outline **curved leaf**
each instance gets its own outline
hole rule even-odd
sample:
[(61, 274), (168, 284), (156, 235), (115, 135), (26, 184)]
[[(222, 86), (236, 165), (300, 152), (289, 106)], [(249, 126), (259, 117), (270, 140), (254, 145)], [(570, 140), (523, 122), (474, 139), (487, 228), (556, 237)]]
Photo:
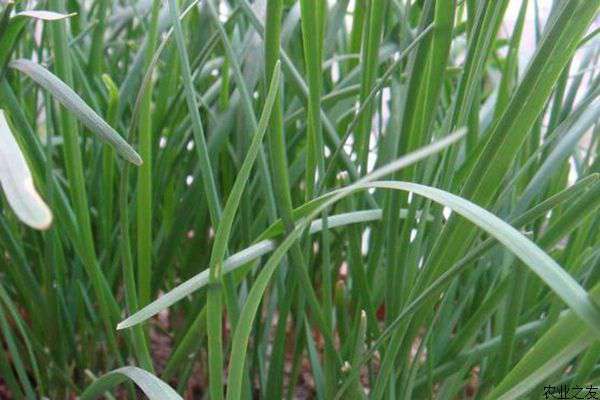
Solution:
[[(194, 276), (118, 324), (116, 329), (124, 329), (142, 322), (207, 284), (209, 275), (207, 270)], [(373, 179), (390, 174), (399, 169), (423, 159), (443, 150), (452, 144), (463, 138), (466, 133), (464, 128), (438, 141), (406, 155), (368, 175)], [(275, 242), (267, 239), (283, 233), (283, 224), (279, 221), (270, 227), (259, 237), (263, 240), (233, 255), (224, 261), (222, 267), (223, 273), (227, 273), (275, 249)], [(328, 222), (329, 228), (360, 222), (364, 222), (381, 218), (381, 209), (329, 217)], [(339, 191), (334, 191), (314, 200), (295, 210), (294, 219), (299, 219), (308, 215), (316, 208)], [(311, 226), (311, 232), (316, 233), (322, 229), (322, 220), (315, 220)], [(372, 215), (363, 215), (366, 213), (376, 213)]]
[(92, 400), (102, 395), (124, 381), (128, 379), (132, 380), (146, 395), (151, 400), (184, 400), (169, 385), (150, 373), (142, 369), (135, 367), (124, 367), (112, 371), (102, 376), (87, 388), (81, 395), (80, 400)]
[(227, 398), (231, 400), (238, 398), (241, 394), (242, 381), (247, 345), (252, 329), (252, 325), (264, 293), (272, 276), (280, 262), (294, 242), (300, 238), (303, 230), (311, 219), (315, 218), (322, 210), (356, 191), (374, 188), (400, 190), (420, 195), (451, 209), (485, 231), (503, 244), (519, 258), (551, 288), (566, 304), (598, 334), (600, 330), (600, 310), (587, 293), (569, 274), (548, 255), (519, 231), (490, 212), (465, 199), (442, 190), (414, 183), (391, 181), (368, 182), (375, 176), (381, 175), (379, 171), (342, 190), (319, 207), (307, 218), (298, 224), (294, 231), (279, 245), (257, 278), (249, 294), (233, 337), (232, 354), (237, 355), (230, 360), (229, 373), (229, 382)]
[(32, 175), (23, 155), (12, 133), (5, 117), (4, 112), (0, 109), (0, 183), (9, 204), (19, 219), (30, 227), (41, 230), (47, 229), (51, 225), (52, 219), (52, 213), (34, 187)]
[[(117, 326), (118, 330), (125, 329), (136, 325), (155, 315), (196, 291), (206, 286), (209, 281), (209, 270), (207, 269), (177, 286), (151, 303), (122, 321)], [(275, 249), (277, 244), (276, 240), (266, 239), (232, 255), (222, 262), (222, 274), (229, 273), (267, 254)], [(328, 229), (333, 229), (339, 227), (357, 223), (361, 223), (379, 220), (382, 216), (381, 209), (358, 211), (329, 216), (327, 223)], [(322, 219), (317, 219), (311, 223), (310, 230), (310, 234), (319, 233), (322, 229), (323, 223)], [(402, 218), (406, 216), (407, 210), (401, 210), (400, 217)]]
[(367, 188), (383, 188), (408, 191), (430, 199), (451, 209), (479, 227), (495, 238), (509, 249), (537, 275), (582, 319), (600, 336), (600, 309), (583, 288), (553, 259), (522, 233), (490, 212), (467, 200), (442, 190), (418, 184), (406, 182), (374, 182), (363, 185)]
[(126, 159), (136, 165), (142, 165), (142, 160), (136, 151), (107, 123), (90, 107), (65, 83), (49, 71), (40, 65), (32, 61), (24, 59), (20, 59), (9, 62), (9, 66), (27, 75), (41, 86), (52, 94), (58, 101), (70, 111), (89, 129), (96, 134), (103, 140), (115, 148), (118, 153)]

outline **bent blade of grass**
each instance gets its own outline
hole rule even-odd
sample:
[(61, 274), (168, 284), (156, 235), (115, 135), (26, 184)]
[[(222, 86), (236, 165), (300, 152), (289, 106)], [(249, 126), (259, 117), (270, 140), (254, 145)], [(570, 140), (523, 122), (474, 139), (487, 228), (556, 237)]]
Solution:
[[(445, 273), (408, 306), (396, 318), (379, 337), (366, 354), (357, 362), (352, 362), (353, 371), (346, 377), (346, 383), (358, 378), (359, 366), (366, 362), (391, 334), (396, 326), (406, 317), (417, 310), (428, 299), (440, 293), (444, 285), (493, 246), (496, 241), (490, 238), (473, 250), (457, 264)], [(166, 294), (144, 309), (122, 322), (124, 328), (137, 324), (168, 307), (177, 301), (208, 284), (208, 271), (204, 271), (195, 277), (185, 282)], [(516, 226), (521, 226), (534, 220), (556, 206), (572, 198), (592, 184), (599, 180), (598, 174), (592, 174), (579, 181), (569, 188), (547, 199), (510, 222)], [(253, 261), (275, 249), (277, 243), (272, 240), (264, 240), (240, 252), (233, 255), (224, 262), (223, 273), (229, 273)], [(357, 211), (328, 217), (328, 227), (331, 229), (357, 223), (374, 221), (382, 219), (382, 209), (377, 210)], [(283, 228), (280, 221), (264, 232), (261, 237), (274, 237), (283, 233)], [(315, 207), (300, 207), (294, 216), (296, 220), (307, 216)], [(318, 219), (311, 223), (310, 232), (315, 233), (320, 231), (323, 221)], [(400, 217), (406, 218), (407, 210), (401, 210)], [(342, 393), (346, 384), (340, 389)]]
[(114, 370), (102, 376), (87, 388), (81, 395), (80, 400), (93, 400), (102, 395), (107, 391), (113, 388), (127, 379), (132, 380), (146, 395), (151, 400), (183, 400), (181, 396), (176, 392), (167, 384), (152, 374), (140, 368), (128, 366)]
[(265, 290), (277, 266), (288, 250), (299, 237), (309, 221), (325, 208), (356, 191), (374, 188), (400, 190), (420, 195), (451, 209), (491, 235), (503, 244), (519, 258), (551, 288), (596, 334), (600, 334), (600, 310), (587, 293), (569, 274), (548, 255), (519, 231), (490, 212), (465, 199), (439, 189), (409, 182), (387, 181), (371, 182), (372, 176), (368, 175), (360, 181), (341, 190), (321, 205), (308, 217), (303, 220), (275, 251), (259, 275), (247, 298), (238, 326), (233, 336), (232, 353), (237, 355), (231, 359), (228, 399), (235, 399), (241, 393), (242, 373), (244, 366), (246, 349), (256, 313)]
[[(117, 329), (124, 329), (139, 324), (193, 292), (205, 286), (208, 282), (208, 271), (204, 271), (186, 281), (118, 324)], [(399, 169), (417, 162), (441, 151), (464, 137), (466, 132), (463, 128), (455, 133), (437, 141), (414, 152), (410, 153), (383, 167), (371, 174), (375, 179), (390, 174)], [(223, 262), (223, 273), (228, 273), (265, 254), (275, 249), (275, 241), (265, 239), (233, 255)], [(328, 228), (334, 228), (352, 223), (372, 221), (381, 218), (381, 210), (361, 211), (338, 216), (329, 216), (328, 221)], [(283, 229), (280, 220), (265, 231), (261, 238), (274, 236), (282, 233)], [(301, 206), (294, 219), (298, 220), (306, 216), (317, 207), (312, 206), (303, 211)], [(307, 204), (320, 204), (337, 192), (331, 192)], [(322, 226), (322, 221), (318, 220), (312, 224), (311, 233), (319, 232)]]
[(412, 183), (400, 182), (377, 182), (377, 184), (371, 184), (372, 187), (411, 191), (450, 208), (494, 237), (508, 248), (551, 288), (567, 305), (600, 336), (600, 308), (591, 299), (586, 291), (560, 265), (528, 238), (513, 227), (490, 212), (460, 197), (438, 189)]
[[(470, 171), (460, 194), (486, 207), (491, 205), (498, 192), (498, 184), (503, 178), (509, 166), (514, 160), (517, 153), (505, 149), (520, 149), (527, 136), (522, 132), (528, 132), (538, 118), (560, 75), (575, 52), (577, 43), (596, 13), (600, 4), (600, 1), (577, 1), (561, 3), (560, 13), (550, 26), (520, 84), (503, 114), (486, 136), (485, 142), (479, 154), (470, 156), (477, 159)], [(443, 266), (456, 260), (474, 238), (475, 230), (470, 226), (451, 217), (449, 222), (437, 242), (427, 263), (430, 267), (432, 279), (443, 271)]]
[[(196, 291), (206, 286), (209, 282), (209, 270), (204, 270), (160, 297), (156, 300), (124, 320), (117, 325), (118, 330), (129, 328), (143, 322)], [(234, 254), (223, 261), (222, 268), (222, 274), (230, 273), (272, 251), (276, 248), (277, 243), (275, 240), (265, 239)], [(332, 229), (358, 223), (370, 222), (380, 220), (382, 215), (381, 209), (376, 209), (351, 212), (328, 217), (328, 229)], [(317, 219), (311, 223), (310, 230), (310, 234), (319, 233), (322, 229), (323, 223), (322, 219)], [(399, 216), (404, 219), (407, 214), (405, 209)]]
[[(418, 297), (405, 307), (386, 328), (371, 346), (365, 355), (359, 362), (351, 364), (353, 369), (348, 375), (345, 382), (341, 387), (336, 398), (339, 398), (350, 385), (353, 379), (359, 378), (360, 372), (360, 366), (369, 360), (405, 318), (414, 313), (430, 299), (440, 295), (447, 284), (467, 267), (493, 247), (496, 242), (493, 238), (488, 238), (462, 258), (425, 289), (420, 292)], [(523, 226), (533, 221), (559, 205), (572, 199), (590, 186), (598, 181), (600, 174), (592, 174), (582, 179), (563, 191), (552, 196), (510, 221), (511, 225), (516, 227)], [(461, 347), (451, 345), (447, 353), (451, 353), (453, 347)], [(460, 339), (456, 337), (453, 342)]]
[(136, 165), (142, 165), (142, 160), (135, 150), (107, 123), (89, 106), (85, 102), (77, 93), (55, 75), (40, 65), (32, 61), (24, 59), (19, 59), (10, 62), (8, 66), (23, 73), (28, 76), (49, 92), (65, 107), (70, 111), (89, 129), (96, 134), (103, 140), (115, 148), (120, 155), (130, 162)]
[(4, 111), (0, 110), (0, 183), (9, 204), (19, 219), (30, 227), (40, 230), (44, 230), (50, 227), (53, 217), (49, 208), (36, 190), (34, 186), (33, 178), (24, 156), (12, 133), (5, 116)]
[[(299, 240), (304, 230), (314, 218), (336, 202), (362, 188), (367, 189), (374, 186), (369, 182), (410, 165), (419, 160), (416, 153), (421, 153), (428, 148), (436, 147), (440, 143), (435, 143), (416, 152), (410, 154), (364, 177), (355, 183), (338, 191), (332, 195), (318, 207), (307, 217), (298, 222), (294, 228), (275, 250), (258, 276), (248, 295), (237, 326), (234, 332), (232, 342), (232, 353), (237, 356), (230, 358), (227, 399), (232, 400), (240, 398), (242, 389), (242, 380), (248, 343), (256, 313), (265, 291), (277, 267), (290, 248)], [(464, 136), (464, 130), (461, 130), (443, 139), (450, 142), (437, 151), (444, 149)]]

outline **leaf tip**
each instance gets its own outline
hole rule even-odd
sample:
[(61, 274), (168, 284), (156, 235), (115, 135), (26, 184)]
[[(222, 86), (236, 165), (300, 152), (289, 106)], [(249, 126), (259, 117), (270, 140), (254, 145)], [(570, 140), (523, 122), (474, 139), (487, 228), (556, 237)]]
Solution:
[(143, 160), (139, 154), (136, 152), (134, 151), (127, 157), (130, 162), (137, 166), (141, 166), (143, 164)]
[(34, 228), (38, 230), (44, 231), (49, 229), (52, 225), (53, 220), (53, 216), (49, 209), (46, 218), (35, 226), (31, 226)]

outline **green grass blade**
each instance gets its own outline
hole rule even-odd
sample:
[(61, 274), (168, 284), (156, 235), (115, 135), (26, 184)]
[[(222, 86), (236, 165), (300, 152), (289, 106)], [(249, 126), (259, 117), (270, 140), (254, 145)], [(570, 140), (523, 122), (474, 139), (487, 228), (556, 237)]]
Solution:
[(135, 150), (110, 126), (97, 114), (65, 83), (42, 66), (32, 61), (24, 59), (19, 59), (10, 62), (9, 66), (23, 73), (28, 76), (49, 92), (90, 130), (95, 133), (103, 140), (115, 148), (120, 155), (130, 162), (136, 165), (142, 165), (142, 160)]
[[(208, 282), (208, 271), (204, 271), (180, 285), (129, 317), (118, 324), (117, 329), (124, 329), (139, 324), (197, 290), (205, 286)], [(373, 173), (376, 179), (390, 174), (399, 169), (415, 163), (443, 150), (464, 137), (466, 132), (462, 130), (428, 146), (403, 157)], [(275, 242), (265, 239), (231, 256), (223, 262), (222, 273), (228, 273), (246, 264), (275, 249)], [(336, 216), (329, 216), (329, 229), (350, 224), (375, 220), (381, 218), (381, 210), (373, 210), (369, 211), (361, 211), (336, 218)], [(325, 201), (335, 194), (334, 192), (315, 200), (315, 206), (304, 210), (294, 215), (295, 221), (306, 217)], [(278, 230), (276, 223), (261, 236), (272, 238), (284, 232), (280, 222)], [(322, 220), (316, 220), (311, 226), (310, 232), (316, 233), (322, 229)]]
[[(215, 235), (215, 241), (211, 256), (209, 271), (209, 283), (213, 285), (219, 285), (222, 278), (222, 267), (235, 216), (238, 209), (243, 192), (247, 184), (252, 167), (257, 156), (269, 122), (280, 84), (280, 64), (277, 62), (269, 90), (259, 122), (257, 131), (254, 135), (245, 159), (239, 171), (225, 207)], [(216, 388), (222, 393), (223, 381), (222, 377), (223, 365), (222, 355), (223, 349), (222, 341), (221, 294), (219, 290), (209, 290), (207, 301), (207, 328), (209, 347), (210, 366), (211, 387)]]
[(195, 144), (200, 161), (200, 166), (203, 183), (206, 187), (205, 191), (207, 198), (212, 223), (216, 227), (221, 217), (222, 212), (221, 208), (213, 171), (208, 154), (202, 121), (200, 116), (198, 103), (195, 94), (190, 66), (184, 39), (183, 32), (179, 18), (178, 6), (175, 1), (169, 0), (169, 9), (182, 70), (185, 96), (188, 108), (192, 121), (192, 128)]
[(87, 387), (80, 397), (83, 400), (94, 400), (124, 381), (128, 379), (133, 381), (144, 393), (150, 400), (182, 400), (182, 397), (177, 394), (171, 387), (150, 373), (142, 369), (135, 367), (123, 367), (110, 372), (97, 379), (94, 383)]
[[(151, 299), (152, 263), (152, 233), (154, 215), (153, 208), (153, 161), (154, 133), (152, 123), (151, 109), (153, 90), (153, 82), (150, 80), (142, 82), (148, 84), (141, 87), (140, 92), (138, 133), (140, 153), (147, 162), (138, 169), (137, 174), (136, 220), (137, 240), (137, 272), (138, 300), (141, 305), (147, 304)], [(158, 22), (160, 7), (160, 1), (154, 0), (152, 4), (148, 34), (143, 55), (143, 66), (150, 70), (154, 67), (151, 63), (154, 55), (158, 34)]]

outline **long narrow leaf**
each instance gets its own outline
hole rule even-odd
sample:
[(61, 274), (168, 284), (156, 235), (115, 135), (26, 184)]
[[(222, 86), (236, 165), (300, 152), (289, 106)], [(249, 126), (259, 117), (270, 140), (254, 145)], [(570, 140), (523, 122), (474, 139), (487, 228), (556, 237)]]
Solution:
[(9, 62), (9, 66), (27, 75), (50, 93), (64, 106), (70, 111), (89, 129), (98, 135), (103, 140), (115, 148), (118, 153), (133, 164), (138, 165), (142, 165), (142, 160), (135, 150), (107, 123), (90, 107), (83, 100), (77, 93), (61, 80), (42, 66), (32, 61), (24, 59), (20, 59)]
[(94, 400), (124, 381), (130, 379), (147, 395), (150, 400), (182, 400), (182, 397), (177, 394), (171, 387), (150, 373), (142, 369), (135, 367), (123, 367), (110, 372), (102, 376), (87, 388), (81, 395), (80, 400)]
[[(208, 280), (208, 271), (204, 271), (183, 283), (118, 324), (117, 329), (124, 329), (142, 322), (207, 284)], [(381, 177), (390, 174), (399, 169), (417, 162), (443, 150), (465, 136), (465, 130), (459, 130), (458, 132), (407, 155), (381, 168), (372, 174), (376, 177)], [(275, 241), (265, 239), (233, 255), (223, 262), (222, 273), (227, 273), (275, 249)], [(358, 213), (349, 218), (342, 216), (335, 216), (329, 217), (328, 224), (330, 228), (358, 222), (364, 222), (381, 218), (381, 210), (370, 211)], [(316, 220), (311, 227), (311, 232), (316, 233), (322, 229), (322, 220)], [(332, 192), (316, 200), (315, 204), (321, 203), (336, 192)], [(271, 232), (268, 236), (279, 233), (276, 224), (266, 231)], [(307, 214), (300, 214), (295, 217), (299, 219)]]

